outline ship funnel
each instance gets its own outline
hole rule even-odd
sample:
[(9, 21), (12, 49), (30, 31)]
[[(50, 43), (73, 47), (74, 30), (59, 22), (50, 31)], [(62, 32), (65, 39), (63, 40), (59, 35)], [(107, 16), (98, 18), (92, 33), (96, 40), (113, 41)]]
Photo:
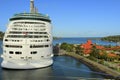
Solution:
[(30, 13), (34, 13), (34, 0), (30, 0)]
[(34, 6), (34, 0), (30, 0), (30, 13), (38, 13), (38, 9)]

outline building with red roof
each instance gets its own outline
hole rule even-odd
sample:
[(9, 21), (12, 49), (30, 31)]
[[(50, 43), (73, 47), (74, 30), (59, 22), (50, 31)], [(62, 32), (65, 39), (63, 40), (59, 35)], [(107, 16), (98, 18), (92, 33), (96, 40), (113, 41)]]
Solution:
[(89, 55), (91, 51), (92, 47), (92, 41), (90, 40), (89, 39), (86, 43), (81, 45), (81, 48), (83, 48), (83, 52), (85, 55)]

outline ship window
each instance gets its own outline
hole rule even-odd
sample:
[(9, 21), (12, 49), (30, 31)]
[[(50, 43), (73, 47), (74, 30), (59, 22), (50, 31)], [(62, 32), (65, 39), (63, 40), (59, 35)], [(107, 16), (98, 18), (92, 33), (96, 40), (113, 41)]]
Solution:
[(49, 47), (49, 45), (30, 45), (30, 48), (40, 48)]
[(37, 51), (33, 51), (33, 52), (30, 53), (32, 54), (37, 54)]
[(13, 54), (13, 51), (10, 51), (9, 54)]
[(49, 47), (49, 45), (45, 45), (45, 47)]
[(51, 40), (47, 39), (47, 42)]
[(32, 45), (30, 45), (30, 48), (32, 48)]
[(10, 47), (7, 45), (5, 45), (5, 47)]
[(39, 36), (34, 36), (34, 38), (39, 38)]
[(22, 46), (14, 45), (5, 45), (5, 47), (9, 47), (16, 48), (22, 48)]
[(22, 52), (15, 52), (15, 54), (22, 54)]
[(36, 36), (26, 35), (9, 35), (6, 37), (11, 38), (48, 38), (48, 36), (38, 36), (34, 35)]
[(48, 38), (48, 36), (44, 36), (44, 38)]
[(31, 34), (33, 34), (33, 32), (28, 32)]
[(42, 27), (46, 27), (43, 25), (39, 26)]
[(21, 34), (22, 32), (11, 31), (8, 33), (17, 34)]
[(29, 38), (33, 38), (33, 36), (29, 36)]
[(47, 34), (47, 32), (34, 32), (34, 34)]
[(34, 32), (34, 34), (38, 34), (40, 32)]
[(40, 29), (41, 31), (45, 31), (47, 29)]
[(34, 54), (38, 53), (36, 52), (36, 51), (32, 53)]
[(5, 39), (5, 41), (8, 41), (8, 39)]
[(30, 48), (41, 48), (45, 46), (43, 45), (34, 45), (32, 46), (31, 44)]

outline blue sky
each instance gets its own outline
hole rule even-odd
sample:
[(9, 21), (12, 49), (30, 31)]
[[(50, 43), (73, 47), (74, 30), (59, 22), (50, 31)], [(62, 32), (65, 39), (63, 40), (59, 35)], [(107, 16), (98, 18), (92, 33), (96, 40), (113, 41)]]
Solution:
[[(35, 0), (35, 5), (38, 9), (40, 13), (47, 14), (49, 15), (52, 21), (53, 29), (53, 34), (54, 36), (63, 37), (99, 37), (113, 35), (120, 35), (120, 0)], [(0, 5), (0, 31), (5, 31), (6, 29), (6, 25), (8, 22), (9, 18), (13, 16), (13, 14), (18, 13), (25, 12), (29, 12), (29, 0), (1, 0)]]

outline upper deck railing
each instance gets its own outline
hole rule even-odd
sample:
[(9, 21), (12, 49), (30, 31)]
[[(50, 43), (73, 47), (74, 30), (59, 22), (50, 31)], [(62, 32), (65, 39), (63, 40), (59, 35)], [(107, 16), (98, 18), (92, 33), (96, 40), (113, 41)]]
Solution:
[(39, 13), (18, 13), (20, 14), (15, 14), (11, 19), (10, 17), (10, 21), (15, 20), (29, 19), (32, 20), (41, 20), (49, 22), (51, 22), (51, 21), (48, 15), (46, 15)]

